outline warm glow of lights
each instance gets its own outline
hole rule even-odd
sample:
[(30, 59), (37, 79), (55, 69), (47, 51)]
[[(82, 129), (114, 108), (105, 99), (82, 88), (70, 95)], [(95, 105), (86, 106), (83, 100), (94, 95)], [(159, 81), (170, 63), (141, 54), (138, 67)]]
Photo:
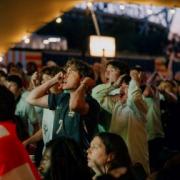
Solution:
[(49, 44), (49, 40), (43, 40), (43, 44), (47, 44), (45, 45)]
[(3, 60), (3, 57), (1, 55), (0, 57), (0, 62), (4, 61)]
[(31, 43), (30, 42), (30, 40), (31, 39), (28, 38), (24, 39), (24, 43), (27, 44)]
[(90, 54), (91, 56), (104, 57), (115, 57), (115, 48), (116, 50), (115, 43), (115, 39), (114, 37), (102, 36), (97, 36), (93, 35), (91, 36), (90, 37)]
[(57, 22), (58, 24), (62, 22), (62, 18), (60, 17), (59, 16), (56, 20), (56, 24)]
[(47, 39), (49, 40), (47, 41), (52, 42), (60, 42), (61, 40), (61, 38), (52, 37)]
[(92, 8), (93, 4), (91, 1), (88, 1), (87, 3), (87, 7), (90, 8)]
[(26, 36), (23, 36), (22, 40), (28, 39), (29, 37), (29, 35), (24, 35)]

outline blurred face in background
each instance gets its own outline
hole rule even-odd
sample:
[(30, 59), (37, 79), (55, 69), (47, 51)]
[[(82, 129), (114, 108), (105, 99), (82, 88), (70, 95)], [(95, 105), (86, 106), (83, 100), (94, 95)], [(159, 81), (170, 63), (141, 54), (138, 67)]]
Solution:
[(177, 92), (177, 87), (174, 87), (170, 82), (166, 81), (162, 81), (158, 87), (159, 90), (163, 92), (164, 91), (176, 94)]
[(116, 81), (120, 75), (120, 70), (119, 69), (112, 66), (113, 65), (108, 65), (105, 72), (105, 78), (107, 82), (108, 83), (112, 83), (116, 82)]
[(6, 78), (4, 76), (0, 76), (0, 85), (6, 85), (7, 81), (6, 83)]
[(16, 97), (18, 97), (20, 94), (22, 89), (20, 88), (19, 87), (16, 83), (11, 81), (7, 81), (6, 86), (15, 96)]
[(53, 78), (51, 76), (47, 74), (43, 74), (42, 76), (41, 83), (42, 84), (50, 80), (51, 79)]
[[(59, 87), (59, 84), (56, 84), (49, 89), (50, 93), (52, 93), (56, 94), (62, 91)], [(42, 84), (48, 81), (53, 78), (52, 76), (47, 74), (43, 74), (42, 77), (41, 84)]]

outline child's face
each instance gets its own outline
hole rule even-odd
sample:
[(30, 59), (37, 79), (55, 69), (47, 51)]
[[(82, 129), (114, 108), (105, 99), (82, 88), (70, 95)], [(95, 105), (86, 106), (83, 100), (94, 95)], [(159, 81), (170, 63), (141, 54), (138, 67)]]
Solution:
[(16, 97), (19, 96), (20, 92), (21, 92), (21, 88), (19, 88), (17, 84), (14, 82), (10, 81), (9, 80), (6, 84), (7, 87)]

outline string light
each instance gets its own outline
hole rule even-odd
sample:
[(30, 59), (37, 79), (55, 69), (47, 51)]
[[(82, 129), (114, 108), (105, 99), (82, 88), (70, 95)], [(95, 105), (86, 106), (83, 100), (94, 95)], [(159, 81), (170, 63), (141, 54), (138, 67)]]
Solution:
[(0, 62), (4, 61), (3, 60), (3, 56), (0, 56)]
[(28, 38), (24, 39), (24, 43), (27, 44), (31, 43), (30, 42), (30, 40), (31, 39)]
[(43, 40), (43, 44), (47, 44), (45, 45), (49, 44), (49, 40)]
[(22, 39), (24, 40), (29, 38), (29, 34), (24, 36), (23, 37)]
[[(137, 4), (111, 3), (102, 3), (95, 1), (94, 0), (94, 4), (93, 4), (93, 0), (84, 0), (85, 2), (76, 6), (78, 8), (86, 10), (88, 5), (90, 8), (92, 4), (95, 5), (95, 6), (94, 10), (98, 12), (98, 11), (110, 14), (121, 15), (129, 16), (129, 17), (142, 19), (145, 18), (150, 22), (155, 22), (153, 23), (159, 24), (167, 28), (169, 28), (168, 25), (170, 23), (166, 23), (166, 16), (164, 15), (166, 12), (164, 7), (158, 7), (151, 5), (144, 5)], [(168, 11), (168, 19), (172, 19), (175, 13), (177, 12), (175, 7), (170, 9), (166, 8)], [(162, 17), (161, 15), (162, 13)]]
[(56, 20), (56, 23), (60, 24), (62, 22), (62, 18), (60, 17), (59, 16)]

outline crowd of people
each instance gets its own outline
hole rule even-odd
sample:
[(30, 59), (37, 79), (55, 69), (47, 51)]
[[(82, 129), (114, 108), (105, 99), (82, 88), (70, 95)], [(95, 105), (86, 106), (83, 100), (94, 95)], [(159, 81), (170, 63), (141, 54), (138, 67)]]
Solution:
[(177, 179), (177, 175), (180, 179), (180, 163), (179, 159), (180, 145), (178, 138), (180, 135), (179, 127), (180, 123), (178, 117), (180, 88), (178, 79), (174, 79), (173, 72), (166, 78), (156, 71), (147, 76), (142, 67), (138, 65), (130, 67), (125, 62), (118, 60), (108, 60), (102, 59), (102, 62), (91, 65), (81, 60), (72, 59), (68, 61), (64, 67), (60, 67), (56, 64), (43, 66), (39, 70), (34, 63), (29, 63), (25, 72), (20, 64), (15, 65), (11, 63), (6, 67), (1, 67), (0, 72), (0, 179), (5, 180), (32, 180), (36, 179), (53, 180), (91, 179), (95, 180), (102, 179), (120, 179), (125, 180), (162, 179), (166, 177)]

